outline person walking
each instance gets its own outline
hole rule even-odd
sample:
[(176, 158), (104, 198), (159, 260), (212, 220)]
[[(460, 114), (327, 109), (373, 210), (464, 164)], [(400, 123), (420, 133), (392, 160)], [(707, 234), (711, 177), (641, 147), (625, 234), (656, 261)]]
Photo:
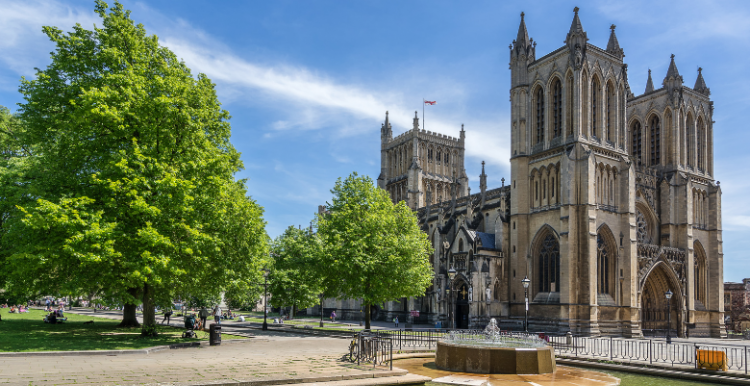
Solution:
[(394, 319), (395, 327), (398, 328), (399, 322), (398, 316), (397, 315)]
[(216, 323), (220, 325), (221, 323), (222, 312), (220, 306), (217, 304), (214, 309), (214, 319)]
[(199, 328), (203, 329), (206, 328), (206, 322), (209, 315), (209, 311), (207, 310), (205, 306), (201, 307), (201, 308), (199, 312), (200, 322)]
[(332, 323), (333, 322), (337, 321), (336, 320), (336, 315), (335, 311), (332, 311), (331, 316)]
[(167, 325), (170, 323), (170, 318), (172, 314), (172, 310), (171, 307), (167, 307), (164, 311), (164, 318), (161, 323), (164, 324), (165, 320)]

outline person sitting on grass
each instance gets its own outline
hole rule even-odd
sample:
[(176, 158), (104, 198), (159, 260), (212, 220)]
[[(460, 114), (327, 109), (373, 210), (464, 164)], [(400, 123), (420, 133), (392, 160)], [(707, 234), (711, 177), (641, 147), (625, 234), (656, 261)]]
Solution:
[(196, 316), (193, 312), (193, 314), (186, 314), (184, 324), (186, 329), (191, 330), (195, 330), (199, 328), (197, 319), (196, 321)]
[(50, 313), (45, 319), (45, 321), (46, 323), (55, 324), (57, 323), (57, 317), (55, 313), (53, 312), (54, 313)]

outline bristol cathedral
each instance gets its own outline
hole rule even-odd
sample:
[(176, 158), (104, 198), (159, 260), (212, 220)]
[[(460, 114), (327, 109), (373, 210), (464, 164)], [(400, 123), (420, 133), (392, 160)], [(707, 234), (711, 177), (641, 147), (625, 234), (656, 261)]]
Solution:
[[(691, 89), (679, 71), (673, 54), (662, 82), (655, 85), (650, 70), (646, 87), (638, 96), (629, 86), (625, 56), (612, 27), (605, 49), (590, 43), (576, 10), (563, 46), (538, 58), (522, 14), (517, 35), (509, 48), (511, 119), (511, 175), (501, 186), (489, 190), (483, 163), (478, 192), (471, 192), (464, 166), (466, 133), (462, 126), (457, 138), (420, 129), (416, 115), (412, 129), (394, 137), (387, 113), (381, 129), (381, 169), (377, 184), (396, 201), (405, 201), (415, 212), (435, 251), (431, 258), (435, 278), (424, 296), (379, 304), (372, 314), (383, 321), (414, 315), (414, 322), (461, 328), (484, 328), (493, 317), (506, 329), (522, 329), (527, 299), (529, 331), (570, 331), (574, 333), (636, 337), (665, 331), (668, 321), (679, 336), (725, 336), (720, 184), (714, 180), (713, 103), (700, 69)], [(361, 306), (351, 300), (329, 304), (345, 315)], [(531, 280), (527, 290), (521, 282), (524, 278)]]

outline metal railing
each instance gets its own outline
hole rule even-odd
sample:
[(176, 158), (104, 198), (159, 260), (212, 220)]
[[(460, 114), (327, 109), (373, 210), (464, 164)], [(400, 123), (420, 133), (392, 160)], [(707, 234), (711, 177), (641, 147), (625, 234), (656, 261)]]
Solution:
[(750, 356), (750, 347), (737, 345), (676, 342), (669, 344), (665, 340), (643, 339), (634, 339), (607, 337), (596, 337), (547, 335), (548, 342), (554, 349), (556, 355), (641, 364), (666, 364), (673, 367), (678, 366), (718, 370), (743, 372), (748, 375), (748, 360)]
[(404, 329), (402, 330), (373, 330), (371, 333), (390, 338), (392, 340), (394, 348), (400, 351), (404, 349), (424, 349), (431, 350), (436, 348), (437, 342), (445, 338), (450, 331), (447, 329)]
[(356, 334), (351, 342), (348, 359), (353, 362), (356, 361), (359, 366), (363, 363), (372, 363), (374, 369), (378, 365), (383, 366), (388, 361), (390, 370), (392, 370), (393, 352), (393, 342), (391, 338), (380, 334), (376, 334), (368, 332), (361, 332)]

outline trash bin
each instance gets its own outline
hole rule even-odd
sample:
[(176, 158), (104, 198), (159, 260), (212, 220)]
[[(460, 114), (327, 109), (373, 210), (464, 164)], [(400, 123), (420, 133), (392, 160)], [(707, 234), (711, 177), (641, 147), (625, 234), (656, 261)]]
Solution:
[(214, 323), (210, 325), (209, 330), (209, 342), (210, 346), (220, 345), (221, 343), (221, 326), (218, 324)]

